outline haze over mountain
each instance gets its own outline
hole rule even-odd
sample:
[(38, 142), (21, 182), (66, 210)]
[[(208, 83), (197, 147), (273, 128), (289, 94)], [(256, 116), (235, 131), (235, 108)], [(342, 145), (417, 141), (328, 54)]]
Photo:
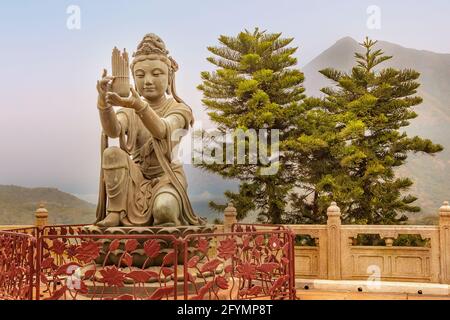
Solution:
[[(381, 67), (411, 68), (421, 72), (420, 82), (422, 85), (417, 92), (425, 101), (415, 109), (419, 115), (405, 130), (411, 135), (420, 135), (443, 145), (445, 150), (433, 157), (426, 155), (411, 155), (406, 166), (397, 172), (412, 178), (415, 183), (410, 192), (420, 198), (416, 203), (422, 208), (422, 212), (411, 216), (410, 223), (436, 221), (438, 208), (444, 200), (450, 199), (448, 183), (450, 176), (450, 54), (442, 54), (407, 48), (389, 42), (379, 41), (376, 47), (382, 49), (388, 55), (393, 55), (392, 59), (384, 63)], [(31, 189), (12, 186), (0, 186), (0, 224), (29, 224), (34, 222), (33, 213), (40, 200), (45, 200), (50, 214), (50, 223), (93, 223), (95, 212), (96, 194), (75, 195), (90, 202), (83, 201), (69, 194), (51, 188), (37, 188)], [(355, 64), (354, 52), (362, 50), (357, 41), (345, 36), (304, 66), (306, 95), (320, 96), (320, 88), (332, 84), (317, 71), (329, 67), (349, 72)], [(208, 202), (212, 200), (224, 202), (223, 192), (228, 189), (236, 190), (237, 182), (230, 180), (222, 180), (219, 176), (202, 171), (190, 165), (184, 165), (189, 184), (188, 192), (194, 208), (198, 215), (209, 218), (209, 222), (222, 216), (211, 211), (208, 207)]]
[[(434, 156), (423, 155), (419, 154), (410, 156), (405, 167), (399, 169), (398, 173), (412, 178), (415, 183), (410, 192), (420, 198), (416, 203), (422, 208), (422, 213), (411, 215), (410, 223), (415, 222), (419, 218), (429, 215), (437, 217), (437, 211), (442, 202), (450, 198), (448, 183), (450, 175), (450, 54), (443, 54), (422, 50), (406, 48), (399, 45), (384, 41), (379, 41), (376, 46), (384, 51), (386, 55), (394, 57), (382, 64), (381, 68), (392, 67), (402, 69), (414, 69), (421, 73), (419, 80), (421, 85), (417, 92), (424, 100), (422, 104), (414, 108), (418, 115), (405, 130), (409, 135), (420, 135), (444, 146), (444, 151)], [(354, 52), (363, 52), (362, 48), (357, 41), (349, 37), (341, 39), (310, 62), (303, 69), (307, 95), (320, 95), (320, 89), (332, 84), (324, 77), (318, 71), (328, 67), (344, 71), (350, 71), (355, 64)]]

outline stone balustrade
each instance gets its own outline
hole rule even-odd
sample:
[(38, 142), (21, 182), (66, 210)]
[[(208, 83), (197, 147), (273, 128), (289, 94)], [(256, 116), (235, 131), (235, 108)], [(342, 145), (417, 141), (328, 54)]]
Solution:
[[(328, 209), (328, 220), (326, 225), (289, 225), (296, 235), (314, 239), (313, 244), (295, 246), (296, 278), (308, 279), (353, 280), (374, 280), (424, 282), (450, 284), (450, 206), (445, 201), (439, 212), (439, 225), (435, 226), (409, 225), (341, 225), (340, 210), (334, 202)], [(426, 244), (422, 246), (415, 246), (395, 245), (396, 240), (400, 237), (405, 235), (420, 236)], [(362, 245), (357, 242), (358, 235), (377, 235), (386, 245)]]
[[(352, 280), (376, 280), (422, 282), (450, 284), (450, 205), (445, 201), (439, 211), (439, 225), (434, 226), (420, 225), (342, 225), (340, 210), (336, 203), (332, 203), (327, 211), (328, 220), (326, 225), (287, 225), (299, 238), (307, 238), (311, 241), (300, 241), (295, 247), (295, 266), (296, 278), (307, 279)], [(231, 202), (224, 212), (224, 224), (216, 226), (216, 233), (230, 232), (236, 220), (237, 212)], [(406, 235), (420, 237), (426, 245), (414, 246), (399, 245), (395, 242)], [(384, 245), (361, 245), (357, 240), (360, 235), (376, 235)], [(47, 224), (48, 213), (42, 204), (36, 212), (36, 227), (42, 227)]]
[[(314, 241), (307, 241), (307, 245), (301, 243), (295, 246), (295, 262), (296, 278), (307, 279), (352, 280), (374, 280), (420, 282), (450, 284), (450, 207), (447, 200), (439, 210), (439, 225), (435, 226), (419, 225), (342, 225), (340, 210), (336, 203), (332, 203), (327, 211), (328, 220), (326, 225), (288, 225), (298, 237), (307, 237)], [(396, 240), (407, 235), (419, 237), (426, 244), (421, 246), (396, 245)], [(384, 242), (384, 245), (360, 245), (357, 240), (360, 235), (374, 235)], [(225, 213), (229, 215), (224, 222), (223, 230), (231, 230), (231, 224), (235, 222), (236, 211), (231, 209), (231, 203)]]

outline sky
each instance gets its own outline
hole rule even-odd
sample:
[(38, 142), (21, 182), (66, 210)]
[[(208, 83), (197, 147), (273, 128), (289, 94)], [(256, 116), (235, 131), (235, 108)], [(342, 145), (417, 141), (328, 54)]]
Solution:
[[(218, 35), (235, 35), (243, 30), (258, 27), (269, 32), (282, 32), (284, 37), (294, 37), (293, 45), (299, 47), (296, 54), (300, 68), (341, 38), (348, 36), (360, 41), (366, 36), (399, 44), (406, 47), (450, 54), (449, 32), (450, 28), (450, 0), (413, 1), (356, 0), (300, 1), (225, 1), (209, 0), (172, 1), (102, 0), (77, 1), (47, 0), (18, 0), (0, 3), (0, 60), (3, 77), (0, 81), (0, 184), (12, 184), (30, 187), (54, 187), (67, 192), (84, 195), (97, 193), (100, 160), (99, 145), (100, 124), (96, 107), (96, 83), (104, 67), (110, 69), (111, 50), (115, 45), (133, 52), (144, 34), (152, 32), (162, 37), (171, 54), (181, 67), (177, 75), (177, 89), (180, 96), (193, 108), (196, 120), (208, 121), (201, 100), (201, 93), (195, 88), (200, 82), (200, 72), (213, 69), (206, 59), (209, 55), (206, 46), (218, 45)], [(195, 175), (189, 176), (191, 197), (210, 196), (209, 185), (198, 186)], [(375, 5), (380, 28), (373, 28), (374, 11), (368, 10)], [(79, 25), (73, 21), (73, 6), (79, 9)]]

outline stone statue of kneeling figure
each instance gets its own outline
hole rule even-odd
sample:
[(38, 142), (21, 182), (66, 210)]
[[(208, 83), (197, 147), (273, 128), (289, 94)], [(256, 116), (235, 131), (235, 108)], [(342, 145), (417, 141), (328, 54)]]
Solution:
[[(177, 63), (169, 56), (164, 43), (159, 37), (153, 34), (147, 34), (139, 45), (130, 66), (135, 85), (130, 91), (130, 95), (125, 98), (111, 91), (112, 85), (116, 79), (104, 72), (101, 80), (97, 82), (98, 98), (98, 107), (103, 130), (102, 137), (102, 162), (99, 201), (97, 209), (97, 226), (102, 227), (131, 226), (158, 226), (205, 225), (204, 221), (195, 215), (187, 194), (187, 181), (181, 162), (173, 158), (173, 150), (180, 143), (171, 139), (176, 130), (187, 130), (193, 123), (192, 110), (175, 93), (175, 73), (178, 69)], [(119, 138), (120, 147), (108, 147), (108, 138)], [(113, 106), (121, 107), (116, 113)]]

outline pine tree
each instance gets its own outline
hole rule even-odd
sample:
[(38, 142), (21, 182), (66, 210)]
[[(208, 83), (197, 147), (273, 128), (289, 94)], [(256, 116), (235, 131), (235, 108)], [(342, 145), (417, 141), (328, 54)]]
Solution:
[[(305, 100), (302, 108), (306, 111), (297, 118), (297, 134), (299, 138), (290, 141), (290, 148), (295, 151), (297, 161), (304, 159), (305, 172), (302, 191), (292, 196), (294, 212), (290, 220), (297, 222), (323, 222), (326, 218), (326, 206), (333, 200), (338, 202), (345, 222), (364, 224), (392, 224), (407, 221), (406, 212), (417, 212), (421, 209), (413, 203), (418, 199), (407, 193), (413, 183), (410, 178), (400, 178), (395, 175), (395, 169), (405, 164), (409, 153), (423, 153), (432, 155), (442, 150), (442, 146), (434, 144), (430, 140), (419, 137), (410, 137), (401, 129), (407, 126), (418, 115), (411, 108), (420, 104), (422, 100), (417, 94), (419, 73), (411, 69), (399, 70), (392, 68), (381, 69), (379, 65), (393, 57), (383, 55), (382, 49), (374, 49), (376, 42), (366, 38), (362, 46), (365, 50), (365, 54), (355, 53), (356, 65), (349, 74), (329, 68), (320, 72), (336, 86), (322, 89), (325, 99), (310, 98)], [(309, 118), (309, 126), (301, 126)]]
[[(299, 112), (300, 102), (304, 97), (302, 83), (305, 76), (295, 67), (297, 60), (293, 55), (298, 48), (288, 46), (294, 38), (282, 38), (282, 33), (267, 33), (256, 28), (252, 33), (246, 30), (233, 37), (223, 35), (219, 37), (220, 46), (207, 47), (214, 56), (206, 59), (216, 67), (215, 72), (201, 72), (203, 83), (197, 87), (203, 92), (203, 102), (207, 109), (211, 120), (216, 124), (219, 131), (224, 133), (230, 130), (240, 129), (247, 133), (252, 129), (268, 129), (269, 136), (267, 139), (270, 143), (274, 128), (279, 132), (280, 157), (276, 174), (268, 175), (261, 173), (261, 169), (268, 166), (258, 158), (257, 163), (235, 164), (212, 164), (200, 163), (199, 168), (216, 173), (227, 179), (238, 179), (240, 183), (238, 192), (226, 191), (225, 196), (234, 203), (238, 211), (238, 219), (242, 219), (252, 210), (257, 211), (259, 221), (281, 223), (287, 200), (287, 195), (296, 180), (289, 168), (289, 160), (284, 154), (283, 148), (292, 128), (291, 119)], [(225, 148), (228, 142), (211, 138), (210, 148), (218, 147)], [(224, 205), (210, 202), (211, 209), (224, 210)], [(245, 139), (245, 147), (249, 152), (249, 141)], [(250, 158), (249, 153), (246, 160)]]
[[(295, 126), (285, 143), (287, 152), (293, 164), (292, 173), (296, 178), (289, 196), (290, 209), (285, 212), (283, 219), (285, 223), (320, 224), (327, 223), (326, 209), (330, 204), (329, 192), (327, 182), (331, 174), (336, 172), (340, 165), (338, 155), (345, 146), (345, 142), (339, 136), (333, 105), (319, 98), (307, 97), (303, 102), (294, 120)], [(342, 199), (350, 194), (335, 194), (335, 198)]]

